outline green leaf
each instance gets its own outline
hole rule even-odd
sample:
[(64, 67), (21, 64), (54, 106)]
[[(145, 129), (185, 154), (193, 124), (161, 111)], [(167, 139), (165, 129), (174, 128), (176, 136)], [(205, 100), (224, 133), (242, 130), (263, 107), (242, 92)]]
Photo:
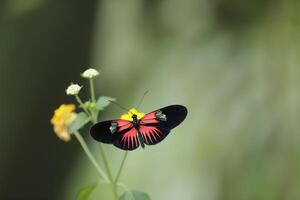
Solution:
[(92, 184), (83, 188), (79, 191), (77, 195), (76, 200), (88, 200), (90, 196), (96, 187), (97, 185), (97, 183), (93, 183), (95, 184)]
[(86, 124), (90, 121), (90, 117), (85, 113), (83, 112), (79, 112), (81, 113), (78, 113), (76, 118), (72, 123), (69, 128), (69, 133), (73, 133), (79, 130), (80, 129)]
[(104, 110), (104, 108), (108, 106), (111, 102), (112, 101), (116, 101), (116, 99), (111, 97), (105, 96), (100, 96), (97, 101), (96, 106), (97, 109), (100, 110)]
[(128, 190), (123, 193), (123, 195), (118, 199), (121, 200), (151, 200), (148, 194), (144, 192), (132, 189), (130, 190)]

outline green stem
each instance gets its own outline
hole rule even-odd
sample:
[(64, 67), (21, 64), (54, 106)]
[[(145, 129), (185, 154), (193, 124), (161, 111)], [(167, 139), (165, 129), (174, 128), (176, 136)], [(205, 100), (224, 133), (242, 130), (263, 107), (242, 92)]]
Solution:
[(124, 190), (129, 190), (129, 187), (128, 186), (124, 184), (119, 182), (117, 185), (119, 187), (123, 189)]
[(124, 155), (119, 169), (115, 179), (114, 182), (116, 184), (118, 184), (118, 181), (122, 171), (124, 164), (128, 154), (128, 151), (126, 151)]
[(117, 186), (114, 182), (112, 185), (113, 189), (113, 193), (114, 197), (115, 200), (118, 200), (119, 196), (118, 197)]
[(106, 171), (108, 175), (108, 179), (109, 178), (111, 182), (113, 182), (112, 173), (111, 175), (110, 167), (108, 161), (103, 145), (100, 143), (99, 146), (100, 152), (103, 159), (104, 164)]
[[(89, 79), (90, 87), (91, 100), (93, 104), (96, 104), (95, 92), (94, 87), (94, 83), (93, 78), (91, 78)], [(98, 112), (94, 110), (90, 110), (92, 117), (94, 121), (97, 121), (98, 116)]]
[[(100, 153), (103, 160), (106, 172), (108, 175), (108, 179), (109, 179), (112, 186), (113, 193), (115, 200), (118, 200), (117, 186), (115, 182), (113, 180), (112, 174), (110, 168), (108, 160), (106, 155), (105, 150), (103, 146), (104, 145), (100, 143), (99, 146)], [(94, 119), (92, 119), (93, 124), (94, 124), (98, 122)]]
[(96, 102), (94, 89), (94, 85), (93, 78), (90, 78), (89, 81), (90, 83), (90, 87), (91, 99), (94, 104)]
[(118, 199), (118, 194), (117, 189), (120, 184), (118, 182), (120, 176), (124, 165), (126, 159), (128, 154), (128, 151), (126, 151), (123, 157), (120, 167), (118, 171), (115, 179), (112, 183), (113, 190), (114, 196), (116, 200)]
[(98, 123), (97, 122), (97, 118), (98, 114), (97, 113), (99, 112), (95, 113), (95, 112), (91, 110), (90, 112), (91, 114), (91, 120), (93, 123), (94, 124)]
[(92, 114), (86, 109), (82, 101), (78, 95), (75, 95), (75, 97), (80, 106), (86, 113), (88, 115), (92, 118)]
[(106, 172), (108, 175), (108, 179), (109, 179), (112, 186), (113, 193), (114, 197), (115, 200), (118, 200), (119, 196), (118, 197), (117, 186), (116, 182), (114, 182), (110, 168), (109, 164), (104, 148), (102, 144), (100, 142), (99, 147), (100, 153), (103, 160)]
[(98, 172), (101, 177), (103, 177), (106, 182), (111, 183), (110, 179), (107, 177), (105, 173), (102, 169), (98, 164), (95, 159), (88, 147), (86, 143), (83, 138), (78, 131), (74, 133), (75, 136), (81, 145), (83, 149), (87, 156)]
[[(113, 183), (113, 179), (109, 164), (106, 154), (104, 149), (103, 144), (100, 143), (99, 146), (100, 153), (104, 163), (105, 169), (108, 175), (108, 177), (111, 182), (112, 183)], [(98, 122), (94, 119), (92, 119), (93, 124), (95, 124)]]
[[(105, 151), (104, 147), (100, 142), (99, 147), (100, 153), (103, 160), (105, 169), (109, 179), (112, 186), (113, 193), (114, 197), (115, 200), (118, 200), (118, 193), (117, 189), (118, 187), (118, 183), (114, 181), (109, 164)], [(89, 81), (90, 85), (90, 89), (91, 99), (92, 103), (96, 103), (96, 101), (94, 89), (94, 83), (92, 78), (90, 78)], [(99, 112), (99, 111), (90, 110), (91, 114), (91, 119), (94, 125), (95, 123), (96, 125)], [(122, 168), (124, 164), (124, 159), (123, 157), (122, 163), (120, 169), (118, 173), (118, 177), (119, 177), (121, 172), (120, 171)], [(126, 154), (125, 159), (127, 155), (127, 151)], [(116, 181), (118, 180), (117, 178)]]

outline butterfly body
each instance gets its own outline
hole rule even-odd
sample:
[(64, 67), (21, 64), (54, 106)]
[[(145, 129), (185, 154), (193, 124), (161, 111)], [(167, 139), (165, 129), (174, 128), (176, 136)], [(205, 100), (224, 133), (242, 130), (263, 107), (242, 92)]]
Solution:
[(145, 148), (145, 142), (143, 138), (142, 134), (139, 129), (140, 129), (140, 126), (138, 118), (136, 114), (134, 114), (132, 115), (133, 125), (137, 132), (139, 142), (142, 148)]
[(130, 109), (128, 113), (121, 116), (120, 119), (101, 122), (98, 123), (93, 126), (90, 131), (92, 137), (96, 140), (100, 142), (105, 143), (112, 144), (117, 147), (124, 150), (132, 150), (137, 149), (140, 145), (143, 149), (145, 145), (153, 145), (158, 143), (162, 141), (170, 132), (174, 128), (180, 124), (185, 119), (187, 114), (187, 110), (184, 106), (180, 105), (172, 105), (154, 111), (147, 114), (141, 113), (134, 109)]

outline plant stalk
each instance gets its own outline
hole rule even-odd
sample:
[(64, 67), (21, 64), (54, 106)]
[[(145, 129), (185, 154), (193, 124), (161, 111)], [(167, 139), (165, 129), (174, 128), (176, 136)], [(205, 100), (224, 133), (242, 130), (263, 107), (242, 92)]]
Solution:
[(78, 131), (74, 133), (75, 136), (81, 145), (83, 149), (87, 156), (98, 172), (101, 177), (103, 177), (106, 182), (111, 183), (112, 183), (100, 166), (98, 164), (96, 161), (96, 160), (92, 154), (83, 138), (79, 132)]
[(116, 177), (114, 181), (115, 184), (118, 184), (118, 181), (120, 176), (125, 162), (128, 154), (128, 151), (126, 151), (124, 155), (119, 169), (117, 173)]

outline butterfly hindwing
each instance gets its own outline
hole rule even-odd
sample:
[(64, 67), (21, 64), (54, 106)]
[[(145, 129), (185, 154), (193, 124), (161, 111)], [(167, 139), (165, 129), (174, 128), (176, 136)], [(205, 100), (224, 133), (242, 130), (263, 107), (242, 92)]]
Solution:
[(142, 135), (145, 142), (145, 144), (149, 145), (153, 145), (158, 143), (160, 142), (169, 134), (170, 130), (161, 124), (159, 123), (155, 123), (157, 124), (145, 124), (140, 126), (140, 131)]
[(117, 147), (124, 150), (128, 150), (130, 151), (135, 149), (139, 147), (139, 142), (136, 129), (133, 127), (129, 129), (126, 132), (118, 134), (118, 138), (115, 140), (113, 144)]
[(96, 140), (100, 142), (109, 144), (113, 144), (117, 147), (124, 150), (133, 150), (139, 147), (139, 142), (137, 138), (137, 134), (135, 129), (131, 121), (123, 120), (111, 120), (109, 121), (99, 122), (92, 127), (90, 131), (92, 137)]

